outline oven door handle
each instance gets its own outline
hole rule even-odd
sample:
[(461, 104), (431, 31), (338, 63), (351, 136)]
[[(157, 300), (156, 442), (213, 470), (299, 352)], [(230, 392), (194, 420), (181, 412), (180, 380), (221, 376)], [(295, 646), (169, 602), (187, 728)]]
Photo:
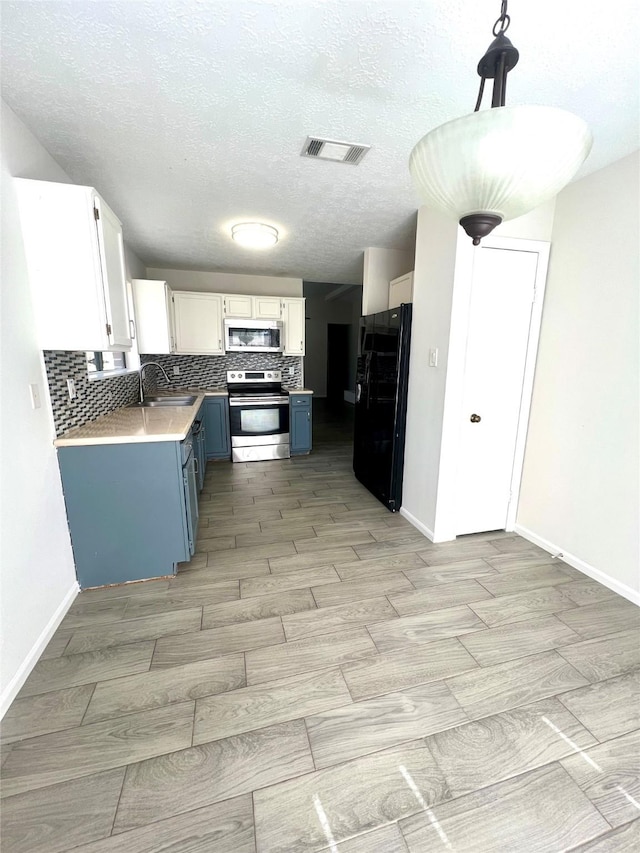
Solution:
[(285, 405), (289, 404), (289, 397), (282, 397), (280, 398), (274, 398), (270, 400), (253, 400), (245, 398), (244, 399), (238, 398), (230, 398), (229, 403), (230, 407), (252, 407), (256, 406), (267, 407), (271, 407)]

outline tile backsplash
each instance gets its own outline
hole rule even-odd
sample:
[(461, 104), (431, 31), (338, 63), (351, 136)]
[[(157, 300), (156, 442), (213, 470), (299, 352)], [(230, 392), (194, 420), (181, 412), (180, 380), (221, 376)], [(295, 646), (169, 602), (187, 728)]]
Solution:
[[(85, 351), (44, 351), (44, 359), (52, 406), (56, 437), (138, 399), (138, 374), (133, 374), (92, 381), (88, 379)], [(283, 387), (292, 389), (302, 387), (302, 358), (268, 353), (233, 353), (226, 356), (153, 355), (142, 356), (142, 361), (155, 360), (163, 366), (173, 381), (168, 385), (160, 372), (150, 365), (145, 378), (145, 390), (175, 390), (183, 388), (211, 388), (225, 386), (227, 370), (278, 369), (283, 372)], [(74, 379), (77, 397), (70, 401), (67, 386), (67, 378)], [(173, 376), (173, 367), (180, 368), (180, 376)], [(289, 368), (293, 368), (293, 375), (289, 375)]]
[[(138, 399), (138, 374), (130, 374), (101, 380), (89, 381), (87, 372), (86, 353), (82, 351), (44, 351), (44, 359), (52, 406), (56, 437), (72, 428), (83, 425), (115, 409), (126, 405)], [(77, 396), (73, 401), (69, 397), (66, 380), (70, 378), (74, 380)]]
[[(233, 370), (245, 370), (272, 369), (281, 370), (283, 375), (283, 387), (293, 389), (302, 387), (302, 370), (303, 358), (296, 356), (284, 356), (273, 353), (230, 353), (225, 356), (171, 355), (142, 355), (142, 361), (156, 360), (166, 371), (172, 381), (168, 384), (160, 371), (150, 366), (148, 371), (151, 388), (154, 380), (156, 390), (175, 390), (183, 388), (214, 388), (226, 385), (226, 372)], [(177, 377), (173, 375), (174, 366), (181, 371)], [(289, 368), (293, 368), (293, 374), (289, 375)]]

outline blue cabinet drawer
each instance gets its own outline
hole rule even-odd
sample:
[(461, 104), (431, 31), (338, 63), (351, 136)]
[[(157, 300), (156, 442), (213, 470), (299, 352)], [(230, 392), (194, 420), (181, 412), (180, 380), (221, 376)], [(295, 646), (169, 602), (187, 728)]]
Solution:
[(302, 406), (309, 407), (311, 404), (311, 395), (305, 395), (303, 396), (290, 396), (289, 400), (291, 406)]

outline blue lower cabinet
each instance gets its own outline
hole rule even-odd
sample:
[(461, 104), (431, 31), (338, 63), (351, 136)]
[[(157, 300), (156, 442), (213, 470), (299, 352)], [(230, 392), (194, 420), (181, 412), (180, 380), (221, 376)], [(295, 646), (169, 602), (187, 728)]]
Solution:
[[(189, 560), (197, 527), (197, 513), (188, 520), (189, 489), (185, 489), (183, 463), (183, 443), (173, 441), (107, 445), (63, 447), (57, 450), (78, 581), (81, 589), (173, 574), (176, 563)], [(188, 484), (193, 493), (196, 477), (189, 471)]]
[(309, 454), (312, 448), (312, 399), (311, 395), (292, 395), (290, 397), (290, 451), (292, 455)]
[(204, 403), (205, 411), (206, 459), (231, 459), (231, 447), (229, 417), (229, 404), (227, 396), (218, 396), (216, 397), (206, 397)]
[(206, 456), (206, 429), (203, 421), (200, 431), (196, 437), (196, 451), (197, 469), (198, 491), (203, 491), (207, 457)]
[(202, 491), (204, 484), (204, 479), (207, 459), (206, 452), (205, 406), (204, 401), (196, 417), (192, 428), (197, 486), (198, 492)]
[(182, 469), (186, 516), (189, 555), (192, 556), (195, 552), (195, 548), (199, 516), (198, 497), (198, 479), (196, 470), (197, 464), (197, 459), (195, 449), (188, 455), (188, 461), (184, 464)]

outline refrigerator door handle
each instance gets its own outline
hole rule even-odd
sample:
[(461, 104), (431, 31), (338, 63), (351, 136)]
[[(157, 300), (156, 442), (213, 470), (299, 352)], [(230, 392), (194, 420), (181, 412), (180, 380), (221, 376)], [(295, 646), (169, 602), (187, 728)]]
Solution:
[(357, 383), (356, 386), (356, 393), (355, 402), (358, 403), (360, 402), (362, 394), (362, 387), (361, 383)]

